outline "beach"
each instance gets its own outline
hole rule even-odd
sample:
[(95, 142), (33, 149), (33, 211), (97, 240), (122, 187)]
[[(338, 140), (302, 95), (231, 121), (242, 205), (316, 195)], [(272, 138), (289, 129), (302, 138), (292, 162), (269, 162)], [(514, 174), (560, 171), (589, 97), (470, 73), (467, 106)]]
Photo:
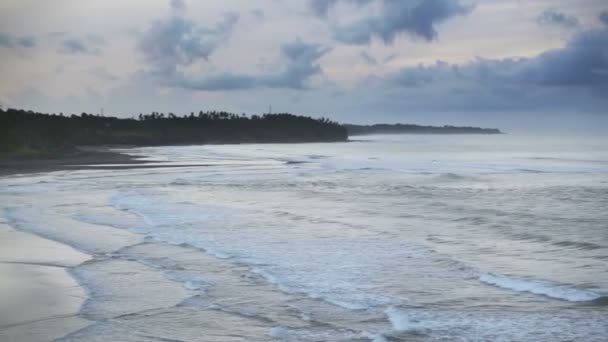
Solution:
[(1, 225), (2, 308), (0, 338), (13, 341), (246, 341), (444, 341), (448, 340), (601, 341), (606, 334), (606, 237), (604, 233), (608, 152), (603, 140), (579, 140), (558, 145), (554, 139), (500, 136), (361, 136), (348, 143), (264, 144), (144, 147), (118, 150), (139, 161), (134, 167), (104, 163), (49, 172), (21, 173), (0, 177)]
[(0, 272), (2, 276), (0, 283), (0, 295), (3, 299), (0, 308), (0, 341), (47, 341), (64, 336), (69, 333), (80, 329), (90, 323), (78, 316), (80, 307), (86, 298), (86, 292), (69, 273), (70, 268), (88, 260), (88, 256), (65, 245), (30, 234), (17, 231), (11, 228), (4, 223), (0, 223), (0, 240), (2, 244), (0, 251)]

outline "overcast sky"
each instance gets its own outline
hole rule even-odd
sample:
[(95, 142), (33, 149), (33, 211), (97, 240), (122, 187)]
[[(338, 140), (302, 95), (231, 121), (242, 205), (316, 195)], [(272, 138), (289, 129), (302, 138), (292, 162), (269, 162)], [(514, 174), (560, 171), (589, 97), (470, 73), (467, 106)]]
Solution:
[(604, 0), (206, 0), (86, 0), (1, 0), (0, 5), (0, 100), (3, 106), (64, 113), (97, 112), (103, 107), (107, 115), (130, 116), (152, 111), (187, 113), (192, 111), (218, 109), (252, 114), (266, 112), (271, 104), (274, 111), (329, 117), (342, 122), (408, 122), (430, 124), (469, 124), (491, 126), (541, 125), (549, 121), (565, 127), (606, 125), (608, 117), (608, 3)]

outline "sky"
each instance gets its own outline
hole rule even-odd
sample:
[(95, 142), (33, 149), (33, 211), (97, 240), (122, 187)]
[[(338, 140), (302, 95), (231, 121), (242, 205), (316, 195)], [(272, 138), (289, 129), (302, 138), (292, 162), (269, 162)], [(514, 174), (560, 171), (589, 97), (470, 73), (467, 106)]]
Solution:
[(105, 115), (129, 117), (154, 111), (179, 114), (202, 110), (222, 110), (251, 114), (272, 111), (327, 117), (341, 122), (360, 123), (392, 122), (517, 127), (608, 128), (608, 3), (604, 0), (203, 0), (51, 0), (3, 0), (0, 4), (0, 100), (2, 106), (52, 113), (99, 113), (102, 107)]

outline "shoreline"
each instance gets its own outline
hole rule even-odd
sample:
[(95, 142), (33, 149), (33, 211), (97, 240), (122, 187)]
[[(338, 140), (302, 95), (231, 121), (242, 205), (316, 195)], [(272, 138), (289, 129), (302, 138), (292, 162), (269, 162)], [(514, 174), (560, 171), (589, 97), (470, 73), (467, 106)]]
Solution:
[(80, 309), (87, 297), (87, 292), (70, 273), (70, 269), (90, 260), (90, 256), (78, 251), (67, 245), (27, 232), (15, 229), (4, 222), (0, 222), (0, 240), (3, 246), (0, 250), (0, 268), (4, 276), (0, 284), (0, 296), (4, 298), (0, 310), (0, 340), (13, 341), (45, 341), (57, 339), (84, 328), (93, 322), (80, 317)]
[(0, 177), (5, 176), (67, 170), (76, 170), (97, 169), (95, 165), (101, 165), (122, 164), (124, 167), (140, 165), (146, 163), (137, 157), (112, 150), (120, 147), (103, 146), (101, 147), (79, 147), (72, 153), (58, 153), (54, 155), (44, 156), (0, 156)]

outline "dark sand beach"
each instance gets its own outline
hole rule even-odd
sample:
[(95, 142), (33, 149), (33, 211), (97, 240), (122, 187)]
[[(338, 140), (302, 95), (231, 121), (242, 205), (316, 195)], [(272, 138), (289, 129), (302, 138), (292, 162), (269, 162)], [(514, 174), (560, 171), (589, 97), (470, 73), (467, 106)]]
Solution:
[(96, 168), (96, 165), (118, 164), (123, 167), (128, 166), (134, 166), (145, 163), (139, 160), (135, 157), (114, 151), (113, 152), (111, 147), (80, 147), (73, 151), (62, 153), (50, 154), (42, 156), (0, 155), (0, 176), (14, 174), (44, 172), (63, 170), (72, 170)]

